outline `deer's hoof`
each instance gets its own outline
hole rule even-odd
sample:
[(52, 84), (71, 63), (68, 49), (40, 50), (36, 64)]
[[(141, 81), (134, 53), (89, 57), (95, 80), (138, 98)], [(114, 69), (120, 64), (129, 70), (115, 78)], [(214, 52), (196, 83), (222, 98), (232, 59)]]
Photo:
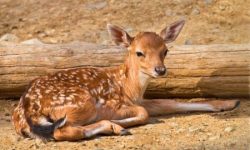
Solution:
[(240, 100), (227, 100), (229, 101), (225, 101), (223, 106), (218, 110), (221, 111), (229, 111), (233, 110), (238, 107), (239, 107), (240, 103)]
[(123, 129), (120, 131), (120, 135), (123, 135), (121, 136), (126, 135), (132, 135), (132, 133), (127, 129)]

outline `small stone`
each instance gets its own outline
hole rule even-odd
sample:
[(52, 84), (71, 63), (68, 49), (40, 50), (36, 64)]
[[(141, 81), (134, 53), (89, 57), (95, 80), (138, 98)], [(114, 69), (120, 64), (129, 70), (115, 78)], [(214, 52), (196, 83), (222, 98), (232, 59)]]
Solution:
[(169, 125), (172, 127), (177, 127), (179, 125), (177, 123), (173, 122), (172, 121)]
[(191, 13), (193, 15), (199, 15), (200, 14), (200, 10), (198, 8), (194, 8)]
[(47, 35), (51, 35), (55, 33), (55, 29), (46, 29), (45, 32)]
[(219, 9), (222, 11), (224, 11), (226, 8), (226, 6), (224, 5), (219, 5)]
[(38, 39), (36, 38), (33, 39), (31, 39), (21, 42), (21, 44), (34, 45), (32, 44), (36, 45), (45, 44)]
[(39, 37), (43, 38), (49, 36), (44, 32), (39, 32), (38, 35)]
[(202, 130), (200, 128), (190, 127), (188, 131), (191, 133), (194, 132), (198, 132)]
[(107, 6), (108, 3), (105, 1), (100, 1), (102, 2), (91, 3), (87, 4), (86, 7), (87, 8), (91, 10), (93, 10), (97, 9), (99, 9), (97, 10), (102, 9)]
[(231, 132), (235, 130), (233, 127), (226, 127), (224, 131), (227, 132)]
[(209, 135), (207, 136), (211, 136), (213, 134), (209, 132), (205, 134)]
[(192, 45), (192, 40), (188, 39), (185, 40), (185, 45)]
[(48, 40), (50, 41), (49, 42), (53, 44), (60, 42), (56, 39), (52, 38)]
[(185, 131), (185, 129), (181, 128), (179, 129), (178, 130), (177, 128), (176, 133), (180, 133)]
[(209, 137), (208, 141), (209, 140), (212, 141), (216, 140), (220, 138), (220, 135), (216, 135), (216, 136)]
[(18, 42), (19, 40), (19, 39), (16, 35), (8, 33), (6, 34), (4, 34), (0, 39), (0, 43), (1, 41), (12, 42)]
[(204, 0), (205, 4), (207, 4), (207, 5), (212, 3), (214, 1), (212, 0)]

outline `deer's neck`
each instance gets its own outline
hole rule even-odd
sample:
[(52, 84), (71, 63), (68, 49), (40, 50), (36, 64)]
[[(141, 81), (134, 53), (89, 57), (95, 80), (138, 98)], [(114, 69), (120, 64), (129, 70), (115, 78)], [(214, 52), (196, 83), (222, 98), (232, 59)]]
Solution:
[(128, 57), (123, 66), (122, 64), (122, 67), (125, 73), (126, 77), (123, 81), (124, 88), (124, 92), (133, 103), (138, 103), (143, 99), (143, 95), (147, 87), (151, 77), (149, 75), (145, 74), (140, 71), (138, 66), (134, 60), (129, 57)]

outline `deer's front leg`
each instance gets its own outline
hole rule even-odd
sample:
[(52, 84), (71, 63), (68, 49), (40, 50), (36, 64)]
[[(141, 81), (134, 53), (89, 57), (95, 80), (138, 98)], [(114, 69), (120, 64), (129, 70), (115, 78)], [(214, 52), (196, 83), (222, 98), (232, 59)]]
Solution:
[(111, 121), (119, 125), (120, 125), (125, 128), (128, 127), (139, 125), (146, 124), (146, 123), (148, 119), (148, 113), (146, 109), (140, 106), (123, 106), (118, 110)]
[(214, 112), (231, 110), (237, 107), (240, 103), (240, 101), (238, 100), (224, 100), (226, 101), (220, 100), (203, 101), (199, 102), (178, 102), (173, 100), (163, 99), (155, 99), (153, 100), (143, 100), (141, 104), (148, 112), (150, 116), (164, 115), (167, 114), (175, 113), (192, 112), (198, 111), (209, 112)]

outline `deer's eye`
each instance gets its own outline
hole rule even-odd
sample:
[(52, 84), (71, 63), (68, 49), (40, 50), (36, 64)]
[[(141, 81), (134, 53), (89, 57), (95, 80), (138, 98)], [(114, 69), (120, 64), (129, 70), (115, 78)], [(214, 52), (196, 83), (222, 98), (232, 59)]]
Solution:
[(139, 57), (145, 57), (145, 55), (141, 52), (136, 52), (136, 55)]
[(168, 52), (168, 51), (167, 49), (164, 53), (164, 56), (166, 56)]

